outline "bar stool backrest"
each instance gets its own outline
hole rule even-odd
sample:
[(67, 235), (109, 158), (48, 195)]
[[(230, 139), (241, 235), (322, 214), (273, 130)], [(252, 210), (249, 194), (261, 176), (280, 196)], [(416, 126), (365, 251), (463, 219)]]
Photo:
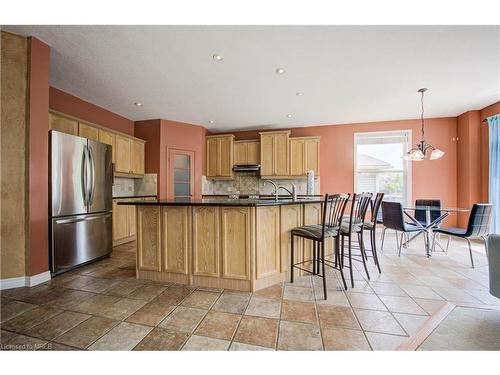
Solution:
[(480, 237), (489, 234), (490, 227), (492, 215), (492, 204), (477, 204), (476, 202), (473, 206), (470, 214), (466, 233), (464, 237)]
[(345, 208), (351, 194), (342, 193), (340, 194), (331, 194), (333, 195), (325, 194), (325, 200), (323, 210), (323, 235), (325, 231), (325, 227), (332, 227), (339, 228), (341, 221), (344, 214)]
[[(441, 208), (441, 201), (438, 199), (418, 199), (414, 202), (416, 206), (428, 206)], [(426, 222), (426, 210), (416, 209), (415, 212), (415, 219), (420, 222)], [(441, 210), (431, 210), (430, 215), (431, 223), (437, 219), (441, 216)]]
[(371, 214), (371, 222), (374, 224), (376, 224), (380, 208), (384, 195), (384, 193), (379, 193), (381, 192), (377, 193), (374, 201), (373, 202)]
[(372, 193), (364, 193), (358, 194), (354, 193), (352, 197), (351, 207), (350, 211), (349, 220), (349, 225), (348, 229), (349, 233), (352, 233), (353, 225), (358, 226), (364, 222), (367, 210), (370, 203), (372, 197)]
[(383, 225), (387, 228), (392, 229), (398, 231), (404, 231), (405, 227), (404, 216), (402, 206), (400, 202), (388, 202), (382, 202), (383, 220)]

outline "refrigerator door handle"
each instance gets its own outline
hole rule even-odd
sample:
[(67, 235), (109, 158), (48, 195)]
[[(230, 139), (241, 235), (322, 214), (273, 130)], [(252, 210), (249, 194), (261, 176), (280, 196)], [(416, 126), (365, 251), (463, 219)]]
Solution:
[(88, 175), (87, 168), (88, 165), (87, 160), (87, 152), (86, 145), (83, 150), (82, 159), (82, 193), (85, 206), (87, 206), (88, 202), (87, 195), (88, 197), (88, 188), (87, 173)]
[(94, 200), (95, 186), (95, 169), (94, 158), (92, 152), (92, 148), (88, 146), (89, 158), (90, 172), (91, 178), (90, 178), (89, 199), (89, 205), (92, 205)]

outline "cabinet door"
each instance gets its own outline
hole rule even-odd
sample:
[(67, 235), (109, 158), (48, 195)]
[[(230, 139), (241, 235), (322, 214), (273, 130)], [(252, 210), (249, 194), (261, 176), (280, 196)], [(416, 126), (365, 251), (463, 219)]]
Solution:
[(82, 123), (84, 122), (79, 122), (78, 127), (78, 135), (82, 137), (97, 141), (99, 141), (99, 129), (88, 124)]
[(132, 173), (137, 174), (144, 174), (144, 143), (139, 141), (131, 140), (131, 167)]
[[(320, 224), (322, 221), (322, 203), (312, 203), (310, 204), (304, 204), (304, 225)], [(302, 260), (312, 260), (312, 241), (308, 240), (303, 240), (303, 249)]]
[(234, 165), (248, 164), (247, 159), (248, 161), (248, 143), (244, 142), (238, 142), (234, 143)]
[(207, 177), (217, 177), (218, 173), (218, 161), (219, 157), (218, 146), (218, 140), (215, 138), (209, 138), (206, 142), (207, 164), (206, 168), (207, 170)]
[(287, 176), (289, 173), (289, 138), (288, 134), (276, 134), (274, 141), (274, 174), (278, 176)]
[(247, 163), (250, 164), (259, 164), (260, 162), (260, 142), (256, 141), (258, 142), (248, 142), (247, 145)]
[(305, 142), (304, 173), (307, 173), (307, 171), (312, 170), (314, 171), (316, 176), (319, 176), (320, 170), (320, 139), (306, 139)]
[[(302, 205), (284, 205), (280, 207), (280, 228), (281, 232), (280, 237), (281, 265), (281, 272), (288, 272), (290, 269), (291, 237), (291, 229), (302, 226), (303, 218), (303, 214)], [(302, 251), (302, 241), (299, 237), (295, 237), (294, 242), (294, 262), (296, 263), (301, 261)]]
[(139, 231), (137, 241), (137, 268), (141, 270), (161, 271), (161, 266), (160, 227), (160, 206), (146, 207), (139, 206), (138, 209), (138, 218), (137, 216)]
[(107, 144), (112, 146), (112, 162), (115, 163), (115, 146), (114, 142), (115, 136), (113, 133), (106, 131), (102, 129), (99, 129), (99, 142)]
[(188, 255), (190, 252), (191, 230), (190, 217), (190, 208), (185, 206), (181, 207), (169, 206), (171, 207), (162, 207), (162, 228), (163, 232), (162, 249), (162, 255), (163, 271), (184, 274), (188, 274)]
[(219, 177), (232, 177), (233, 173), (232, 169), (233, 165), (233, 141), (232, 137), (222, 137), (218, 140), (219, 142)]
[(193, 207), (193, 275), (220, 277), (220, 272), (219, 248), (220, 244), (220, 207)]
[(295, 176), (301, 176), (305, 174), (304, 167), (305, 143), (304, 139), (290, 139), (290, 175)]
[(115, 171), (123, 173), (131, 173), (131, 140), (128, 138), (119, 135), (115, 135), (116, 157)]
[(280, 213), (279, 206), (273, 206), (271, 207), (258, 207), (256, 210), (256, 275), (257, 279), (273, 275), (280, 272), (281, 265), (280, 264)]
[(135, 236), (136, 234), (136, 206), (124, 206), (128, 208), (128, 213), (127, 211), (128, 219), (128, 236)]
[(226, 278), (246, 280), (250, 280), (250, 263), (251, 241), (251, 227), (250, 208), (223, 207), (221, 215), (221, 239), (222, 261), (222, 277)]
[(49, 129), (54, 130), (73, 135), (78, 135), (78, 121), (74, 120), (61, 116), (49, 112)]
[(113, 201), (112, 215), (113, 221), (113, 241), (119, 240), (125, 238), (129, 236), (128, 223), (128, 217), (129, 219), (128, 210), (129, 206), (117, 205), (118, 201), (114, 200)]
[(262, 176), (270, 176), (274, 175), (274, 150), (273, 143), (274, 135), (269, 135), (261, 134), (260, 151), (261, 173)]

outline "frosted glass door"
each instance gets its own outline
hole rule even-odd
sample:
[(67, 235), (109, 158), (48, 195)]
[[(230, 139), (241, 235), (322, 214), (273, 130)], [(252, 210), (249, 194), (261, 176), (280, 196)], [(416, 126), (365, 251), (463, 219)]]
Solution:
[(192, 197), (193, 185), (193, 172), (192, 168), (193, 162), (193, 158), (190, 152), (173, 151), (171, 155), (171, 175), (173, 183), (172, 195), (174, 199), (188, 199)]

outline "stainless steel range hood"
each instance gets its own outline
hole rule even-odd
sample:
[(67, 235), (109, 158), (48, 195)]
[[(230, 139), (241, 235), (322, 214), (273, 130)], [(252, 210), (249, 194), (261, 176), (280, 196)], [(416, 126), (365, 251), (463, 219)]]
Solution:
[(236, 165), (233, 167), (233, 171), (236, 172), (259, 172), (261, 168), (260, 164), (244, 164), (240, 165)]

